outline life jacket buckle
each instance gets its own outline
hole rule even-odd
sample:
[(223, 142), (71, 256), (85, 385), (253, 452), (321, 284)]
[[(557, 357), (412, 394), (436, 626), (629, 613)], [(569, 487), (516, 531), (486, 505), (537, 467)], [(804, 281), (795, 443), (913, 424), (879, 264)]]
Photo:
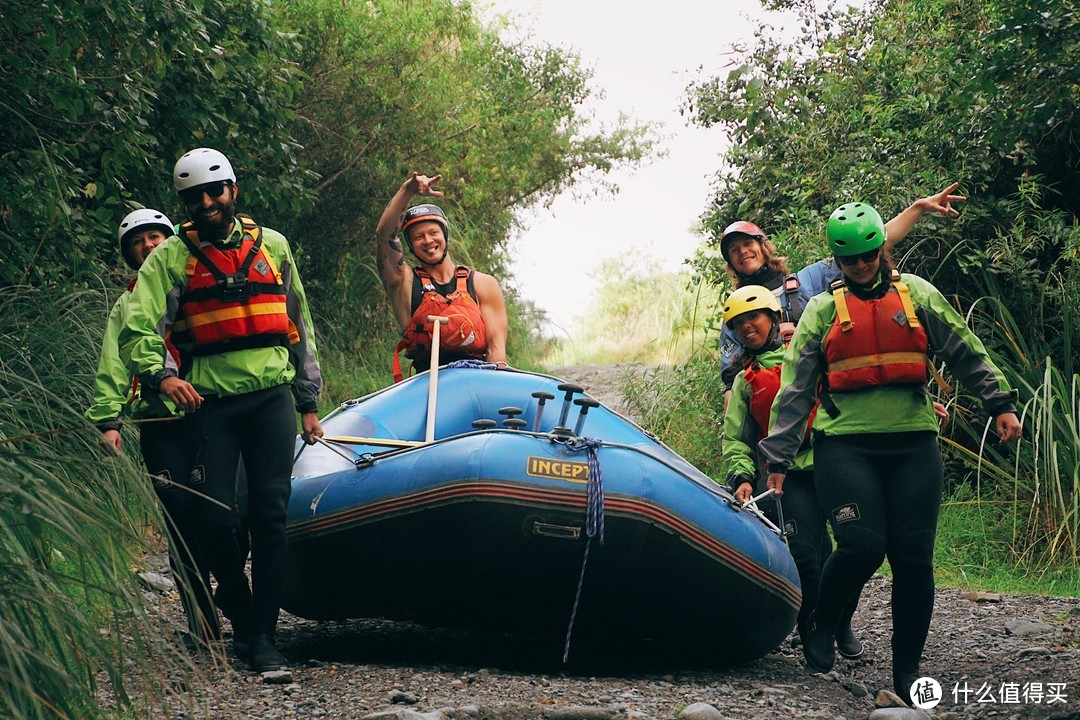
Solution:
[(226, 274), (221, 282), (222, 292), (229, 301), (240, 301), (247, 300), (251, 295), (251, 285), (246, 273), (239, 273)]

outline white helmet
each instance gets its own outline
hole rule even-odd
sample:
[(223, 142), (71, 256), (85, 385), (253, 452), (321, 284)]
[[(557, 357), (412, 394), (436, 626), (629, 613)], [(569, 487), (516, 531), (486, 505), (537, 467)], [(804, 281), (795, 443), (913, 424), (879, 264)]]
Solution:
[(235, 183), (236, 179), (233, 169), (228, 159), (219, 151), (209, 148), (197, 148), (183, 155), (176, 163), (174, 167), (173, 176), (175, 189), (179, 192), (192, 187), (215, 181), (228, 181)]
[(148, 207), (130, 212), (120, 223), (117, 234), (120, 252), (127, 264), (133, 269), (138, 269), (133, 257), (126, 242), (133, 232), (151, 229), (160, 229), (166, 237), (174, 234), (174, 226), (168, 217), (160, 211)]

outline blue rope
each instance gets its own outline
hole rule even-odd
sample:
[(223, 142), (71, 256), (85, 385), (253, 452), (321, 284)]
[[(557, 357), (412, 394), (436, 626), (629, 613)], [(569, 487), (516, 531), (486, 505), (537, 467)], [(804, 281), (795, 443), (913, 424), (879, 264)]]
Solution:
[(447, 368), (462, 368), (485, 369), (492, 369), (497, 367), (495, 363), (491, 363), (480, 359), (462, 359), (460, 360), (454, 361), (446, 365)]
[(604, 545), (604, 500), (602, 478), (598, 455), (598, 450), (603, 444), (599, 438), (569, 438), (565, 444), (568, 449), (574, 452), (588, 451), (587, 505), (585, 530), (587, 539), (580, 573), (566, 635), (564, 646), (563, 663), (568, 661), (572, 633), (578, 608), (588, 559), (593, 538), (597, 537), (600, 545)]

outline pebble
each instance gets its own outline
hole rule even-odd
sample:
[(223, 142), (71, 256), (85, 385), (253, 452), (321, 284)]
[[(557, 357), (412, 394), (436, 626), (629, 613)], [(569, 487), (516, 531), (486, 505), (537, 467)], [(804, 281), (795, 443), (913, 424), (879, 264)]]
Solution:
[(1005, 624), (1006, 631), (1010, 634), (1016, 636), (1026, 636), (1046, 634), (1054, 631), (1054, 627), (1046, 623), (1031, 620), (1023, 618), (1008, 620)]

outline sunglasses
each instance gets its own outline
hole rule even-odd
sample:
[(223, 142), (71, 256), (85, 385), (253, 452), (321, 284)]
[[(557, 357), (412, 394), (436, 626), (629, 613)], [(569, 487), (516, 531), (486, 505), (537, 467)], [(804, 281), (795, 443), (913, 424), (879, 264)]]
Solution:
[(880, 252), (880, 248), (876, 248), (859, 254), (849, 255), (840, 255), (836, 257), (842, 265), (852, 266), (862, 261), (868, 264), (874, 262), (879, 256)]
[(196, 186), (180, 191), (179, 195), (185, 204), (193, 204), (202, 200), (203, 193), (212, 198), (220, 197), (223, 193), (226, 186), (231, 186), (232, 183), (228, 181), (216, 181)]

